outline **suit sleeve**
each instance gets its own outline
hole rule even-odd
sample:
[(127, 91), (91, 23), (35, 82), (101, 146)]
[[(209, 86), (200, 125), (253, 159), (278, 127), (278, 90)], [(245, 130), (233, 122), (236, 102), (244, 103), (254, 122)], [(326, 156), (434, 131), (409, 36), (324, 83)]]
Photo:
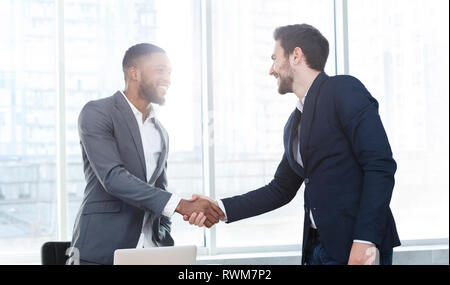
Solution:
[(364, 173), (360, 203), (355, 225), (353, 239), (370, 241), (380, 246), (384, 234), (390, 202), (394, 185), (394, 176), (397, 167), (392, 155), (391, 148), (378, 112), (378, 102), (371, 96), (362, 83), (355, 78), (349, 77), (338, 86), (335, 96), (335, 105), (339, 120), (345, 134), (351, 146), (352, 151)]
[(289, 166), (285, 153), (279, 165), (272, 181), (268, 185), (241, 195), (228, 198), (222, 199), (227, 215), (227, 223), (228, 223), (255, 216), (274, 210), (290, 202), (295, 196), (303, 181), (303, 178), (299, 177)]
[[(80, 114), (78, 122), (80, 139), (90, 165), (97, 178), (108, 193), (132, 205), (152, 213), (156, 216), (160, 216), (164, 207), (172, 195), (168, 192), (156, 187), (152, 187), (127, 171), (121, 159), (114, 135), (113, 125), (109, 116), (103, 112), (102, 108), (93, 102), (89, 102), (83, 109)], [(161, 183), (162, 187), (166, 186)]]

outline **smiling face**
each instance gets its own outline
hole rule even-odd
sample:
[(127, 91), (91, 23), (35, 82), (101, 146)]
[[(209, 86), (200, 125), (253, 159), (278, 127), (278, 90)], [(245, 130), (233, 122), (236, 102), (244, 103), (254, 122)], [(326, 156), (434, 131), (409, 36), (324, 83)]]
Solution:
[(137, 67), (140, 74), (138, 81), (138, 92), (140, 97), (146, 100), (150, 103), (155, 103), (161, 105), (165, 104), (165, 96), (170, 84), (171, 67), (170, 62), (166, 54), (161, 52), (158, 52), (142, 57)]
[(293, 72), (290, 66), (289, 59), (285, 57), (283, 48), (281, 46), (279, 41), (276, 41), (274, 51), (272, 57), (273, 63), (269, 71), (269, 75), (273, 76), (277, 79), (278, 85), (278, 91), (280, 94), (284, 94), (293, 92)]

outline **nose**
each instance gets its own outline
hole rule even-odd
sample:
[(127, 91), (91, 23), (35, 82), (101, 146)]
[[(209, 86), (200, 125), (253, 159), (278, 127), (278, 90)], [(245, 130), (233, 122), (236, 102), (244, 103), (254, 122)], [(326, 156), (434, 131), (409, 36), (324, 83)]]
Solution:
[(170, 76), (168, 73), (166, 76), (165, 75), (162, 81), (162, 83), (169, 86), (171, 85), (171, 81)]
[(276, 78), (278, 78), (278, 73), (274, 70), (273, 65), (272, 65), (269, 71), (269, 75), (274, 76)]
[(269, 75), (274, 75), (275, 72), (273, 68), (273, 64), (272, 64), (269, 70)]

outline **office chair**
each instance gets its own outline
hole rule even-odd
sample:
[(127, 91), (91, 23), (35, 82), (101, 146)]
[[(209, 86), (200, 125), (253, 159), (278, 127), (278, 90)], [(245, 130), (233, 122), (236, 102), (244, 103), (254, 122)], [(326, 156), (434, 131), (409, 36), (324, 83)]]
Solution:
[(42, 245), (41, 250), (41, 261), (42, 265), (65, 265), (66, 261), (68, 258), (68, 256), (66, 256), (66, 251), (70, 246), (71, 242), (67, 242), (59, 241), (61, 242), (56, 242), (50, 241), (52, 242), (47, 242)]

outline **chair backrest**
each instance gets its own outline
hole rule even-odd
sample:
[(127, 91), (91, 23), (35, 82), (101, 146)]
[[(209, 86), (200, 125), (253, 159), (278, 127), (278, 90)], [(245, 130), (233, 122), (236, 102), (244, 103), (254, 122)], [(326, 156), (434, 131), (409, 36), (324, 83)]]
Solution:
[(66, 250), (70, 247), (71, 243), (72, 242), (56, 241), (58, 242), (51, 241), (43, 244), (41, 248), (41, 261), (42, 265), (65, 265), (66, 261), (68, 258), (68, 256), (66, 256)]

